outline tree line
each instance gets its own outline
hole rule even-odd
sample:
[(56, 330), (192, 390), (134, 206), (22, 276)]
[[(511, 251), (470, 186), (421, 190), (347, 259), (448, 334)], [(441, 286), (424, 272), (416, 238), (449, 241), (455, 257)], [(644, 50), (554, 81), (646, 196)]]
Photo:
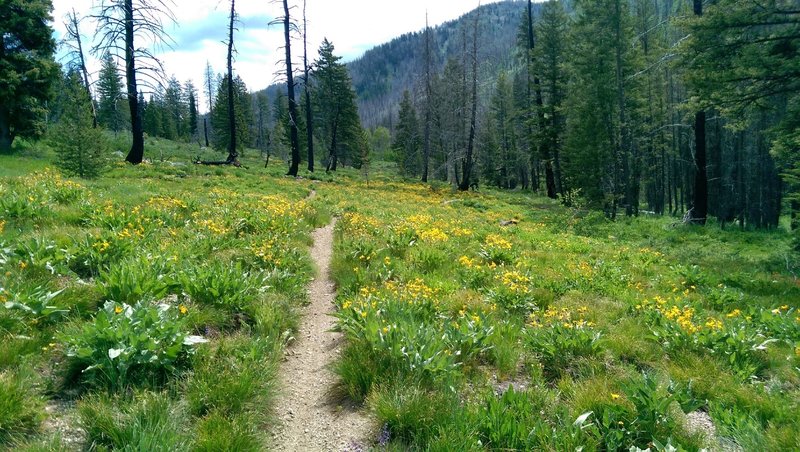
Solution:
[[(480, 50), (471, 48), (474, 40), (480, 47), (482, 30), (475, 24), (463, 24), (461, 57), (449, 59), (441, 70), (430, 71), (430, 61), (419, 71), (416, 85), (401, 100), (397, 122), (393, 125), (393, 155), (404, 174), (426, 180), (429, 175), (463, 189), (481, 184), (507, 189), (529, 189), (570, 204), (583, 203), (605, 211), (608, 216), (637, 215), (644, 211), (661, 215), (684, 215), (689, 222), (704, 223), (711, 216), (723, 225), (735, 222), (742, 227), (775, 228), (789, 203), (797, 212), (798, 152), (798, 50), (800, 46), (800, 10), (794, 0), (769, 0), (764, 2), (649, 0), (552, 0), (540, 5), (523, 3), (516, 47), (507, 51), (515, 55), (513, 63), (499, 68), (472, 68)], [(440, 46), (429, 28), (418, 51), (429, 60), (427, 48)], [(496, 73), (493, 83), (474, 86), (478, 71)], [(473, 97), (478, 97), (478, 124), (472, 124)], [(469, 142), (474, 127), (477, 135), (474, 151)]]
[[(270, 100), (265, 92), (251, 93), (240, 76), (235, 73), (235, 36), (238, 19), (235, 0), (230, 0), (230, 14), (226, 29), (227, 65), (225, 74), (216, 74), (209, 64), (203, 75), (203, 90), (209, 102), (207, 114), (200, 114), (197, 88), (192, 81), (181, 82), (175, 76), (165, 79), (162, 63), (145, 45), (169, 42), (163, 23), (176, 20), (170, 9), (171, 3), (163, 0), (102, 0), (94, 8), (91, 17), (97, 25), (95, 44), (87, 45), (81, 32), (82, 19), (73, 11), (66, 19), (67, 35), (62, 43), (70, 53), (62, 72), (54, 59), (56, 47), (50, 25), (51, 0), (13, 0), (0, 5), (0, 21), (7, 32), (0, 39), (0, 57), (5, 83), (0, 84), (0, 152), (8, 152), (17, 136), (37, 138), (43, 134), (48, 123), (72, 122), (60, 132), (74, 132), (71, 142), (78, 143), (88, 132), (76, 128), (87, 127), (130, 133), (133, 143), (125, 160), (136, 165), (144, 159), (144, 136), (199, 143), (229, 154), (225, 160), (205, 164), (239, 164), (239, 157), (245, 148), (255, 148), (268, 157), (273, 153), (288, 154), (290, 174), (296, 176), (302, 158), (300, 148), (304, 147), (309, 170), (314, 171), (315, 142), (327, 170), (335, 170), (340, 162), (357, 165), (364, 161), (367, 151), (366, 133), (361, 126), (349, 73), (327, 39), (321, 44), (318, 59), (309, 61), (304, 1), (302, 34), (293, 16), (288, 0), (279, 1), (285, 14), (274, 23), (285, 27), (286, 92)], [(65, 160), (101, 155), (105, 144), (101, 133)], [(303, 42), (303, 74), (296, 83), (291, 48), (299, 36)], [(85, 62), (91, 54), (101, 58), (101, 69), (94, 83)], [(303, 88), (303, 101), (298, 101), (295, 91), (300, 84)]]

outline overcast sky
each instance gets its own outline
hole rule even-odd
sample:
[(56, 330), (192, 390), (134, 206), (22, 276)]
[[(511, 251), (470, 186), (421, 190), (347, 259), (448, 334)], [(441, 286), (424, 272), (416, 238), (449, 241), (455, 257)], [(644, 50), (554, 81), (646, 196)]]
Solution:
[[(316, 50), (325, 36), (334, 43), (338, 54), (349, 60), (355, 59), (374, 46), (388, 41), (404, 33), (424, 29), (426, 13), (432, 26), (454, 19), (478, 6), (478, 0), (308, 0), (309, 38), (309, 51)], [(193, 80), (197, 86), (201, 85), (206, 61), (210, 62), (216, 73), (225, 69), (226, 48), (224, 43), (230, 4), (229, 0), (175, 0), (173, 11), (178, 24), (168, 24), (165, 28), (174, 41), (173, 48), (158, 52), (169, 76), (174, 75), (182, 81)], [(238, 52), (233, 70), (243, 78), (250, 90), (260, 90), (274, 82), (282, 55), (282, 25), (267, 26), (276, 17), (282, 15), (282, 5), (266, 0), (238, 0), (237, 7), (241, 23), (234, 39)], [(64, 34), (63, 16), (73, 8), (82, 16), (90, 15), (93, 5), (99, 4), (100, 0), (54, 0), (54, 27), (59, 40)], [(81, 28), (84, 38), (90, 41), (95, 34), (96, 25), (87, 20)], [(302, 0), (290, 0), (290, 5), (297, 5), (294, 15), (301, 17)], [(293, 58), (301, 55), (301, 45), (293, 48)], [(94, 61), (90, 63), (90, 71), (96, 71), (99, 65)], [(208, 107), (201, 92), (201, 111)], [(501, 0), (482, 0), (483, 5)]]

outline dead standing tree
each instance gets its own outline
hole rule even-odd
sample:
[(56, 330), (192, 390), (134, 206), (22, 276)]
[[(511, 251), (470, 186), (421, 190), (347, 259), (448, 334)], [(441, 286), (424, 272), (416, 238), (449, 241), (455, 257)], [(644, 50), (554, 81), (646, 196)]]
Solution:
[(306, 109), (306, 121), (308, 170), (313, 173), (314, 171), (314, 143), (313, 139), (314, 127), (313, 108), (312, 108), (310, 88), (310, 66), (308, 60), (307, 37), (308, 39), (308, 22), (306, 13), (307, 1), (303, 1), (303, 36), (304, 58), (304, 90)]
[(131, 118), (132, 146), (125, 160), (134, 165), (142, 162), (144, 155), (144, 137), (142, 111), (139, 99), (139, 83), (152, 88), (162, 83), (163, 68), (160, 62), (149, 49), (136, 46), (140, 40), (146, 39), (155, 44), (168, 44), (169, 38), (164, 29), (163, 19), (176, 22), (169, 6), (175, 3), (171, 0), (101, 0), (94, 18), (98, 25), (97, 33), (100, 38), (99, 44), (93, 48), (93, 53), (101, 55), (108, 52), (124, 61), (127, 86), (127, 95)]
[(474, 185), (472, 181), (472, 175), (474, 163), (474, 153), (476, 129), (477, 120), (478, 94), (478, 57), (477, 53), (478, 49), (478, 36), (480, 15), (477, 12), (474, 19), (473, 28), (472, 53), (470, 56), (472, 65), (471, 119), (470, 120), (468, 144), (465, 158), (462, 169), (463, 169), (461, 181), (458, 187), (460, 191), (467, 191)]
[(234, 43), (234, 36), (235, 24), (237, 16), (235, 9), (235, 0), (231, 0), (231, 6), (229, 26), (227, 61), (227, 68), (228, 82), (227, 86), (228, 94), (228, 114), (230, 133), (230, 138), (228, 146), (229, 155), (226, 162), (235, 166), (240, 166), (238, 159), (236, 122), (235, 109), (235, 105), (233, 75), (233, 54), (235, 50)]
[(291, 151), (291, 158), (290, 167), (287, 175), (297, 177), (299, 169), (300, 160), (299, 139), (299, 133), (297, 125), (298, 114), (298, 110), (295, 93), (295, 89), (294, 76), (292, 67), (291, 48), (291, 33), (299, 31), (296, 23), (291, 21), (290, 8), (288, 4), (288, 0), (282, 0), (284, 15), (271, 22), (270, 25), (283, 24), (284, 27), (286, 78), (289, 115), (289, 120)]
[(85, 89), (89, 95), (91, 107), (92, 119), (93, 128), (97, 128), (97, 112), (94, 100), (91, 91), (91, 86), (88, 73), (83, 45), (79, 27), (81, 21), (78, 17), (74, 9), (67, 15), (65, 24), (66, 30), (66, 36), (62, 44), (69, 49), (68, 58), (70, 58), (67, 65), (78, 70), (80, 74)]

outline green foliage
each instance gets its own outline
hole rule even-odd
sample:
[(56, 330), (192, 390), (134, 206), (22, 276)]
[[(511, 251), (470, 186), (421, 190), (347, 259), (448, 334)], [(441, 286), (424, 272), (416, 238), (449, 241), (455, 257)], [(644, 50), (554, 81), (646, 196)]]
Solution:
[(45, 416), (43, 402), (30, 385), (30, 380), (23, 374), (4, 371), (0, 373), (0, 446), (8, 446), (12, 441), (22, 439), (25, 435), (29, 435), (38, 431)]
[(63, 334), (61, 338), (66, 347), (68, 360), (72, 370), (81, 373), (84, 381), (108, 387), (113, 390), (123, 388), (141, 381), (149, 376), (162, 377), (167, 373), (176, 371), (181, 359), (194, 351), (194, 345), (206, 341), (200, 337), (187, 335), (183, 330), (179, 309), (165, 304), (155, 306), (144, 302), (133, 306), (108, 301), (91, 322), (77, 331)]
[[(53, 300), (60, 295), (63, 291), (50, 292), (41, 287), (36, 287), (32, 289), (25, 289), (18, 291), (14, 291), (9, 299), (4, 305), (5, 309), (20, 311), (22, 315), (32, 321), (39, 322), (49, 322), (69, 312), (69, 309), (53, 303)], [(0, 293), (5, 292), (0, 289)]]
[(184, 269), (178, 276), (178, 280), (183, 291), (196, 303), (219, 306), (234, 312), (245, 312), (257, 298), (260, 286), (256, 277), (245, 272), (240, 263), (234, 264), (228, 264), (218, 261), (194, 265)]
[(223, 451), (236, 452), (240, 451), (249, 452), (257, 452), (264, 449), (263, 441), (259, 434), (258, 427), (249, 417), (243, 415), (225, 416), (218, 412), (214, 412), (200, 420), (197, 429), (196, 438), (191, 450), (201, 452), (210, 452)]
[(112, 131), (117, 132), (124, 130), (129, 122), (129, 112), (126, 100), (122, 78), (114, 58), (110, 53), (106, 53), (102, 59), (102, 63), (97, 82), (97, 116), (98, 124)]
[(95, 178), (101, 174), (106, 164), (104, 155), (108, 147), (105, 137), (101, 130), (92, 127), (91, 105), (89, 96), (78, 75), (74, 72), (68, 75), (64, 83), (65, 109), (59, 122), (51, 136), (52, 146), (57, 149), (58, 155), (56, 163), (60, 170), (69, 176), (76, 176), (84, 178)]
[[(244, 81), (237, 75), (233, 83), (234, 92), (234, 109), (235, 115), (238, 151), (242, 151), (251, 140), (250, 123), (253, 116), (252, 100)], [(228, 110), (228, 81), (227, 74), (220, 82), (216, 92), (216, 97), (210, 120), (214, 130), (213, 146), (216, 150), (223, 151), (228, 150), (230, 139), (230, 132)]]
[(46, 108), (46, 102), (51, 96), (51, 88), (58, 80), (59, 68), (53, 58), (56, 47), (52, 29), (50, 25), (52, 5), (48, 0), (11, 0), (3, 4), (5, 12), (0, 18), (0, 28), (5, 32), (2, 39), (0, 57), (0, 88), (0, 153), (8, 153), (16, 136), (27, 137), (35, 137), (43, 133)]
[(167, 269), (163, 262), (155, 259), (141, 257), (137, 258), (127, 259), (110, 266), (107, 270), (101, 270), (98, 281), (103, 292), (105, 300), (132, 305), (142, 300), (161, 300), (175, 285), (166, 274)]
[(412, 102), (409, 91), (404, 91), (400, 107), (399, 120), (392, 145), (392, 149), (395, 154), (395, 158), (403, 175), (410, 176), (416, 175), (419, 171), (420, 165), (420, 146), (419, 125), (416, 110)]
[(341, 58), (334, 55), (334, 45), (325, 38), (319, 49), (319, 57), (313, 65), (315, 132), (327, 153), (328, 168), (333, 170), (337, 169), (337, 161), (353, 164), (354, 167), (361, 167), (354, 162), (364, 160), (363, 155), (366, 149), (366, 145), (356, 102), (356, 95), (346, 66), (340, 62)]
[(541, 326), (530, 329), (527, 338), (528, 344), (537, 356), (544, 367), (545, 374), (555, 379), (561, 376), (563, 372), (569, 371), (579, 359), (595, 356), (600, 350), (600, 345), (598, 341), (601, 334), (588, 326), (557, 322), (547, 326)]
[(218, 344), (215, 348), (203, 350), (194, 357), (193, 374), (186, 383), (186, 396), (189, 412), (194, 416), (202, 417), (210, 413), (216, 413), (226, 416), (236, 416), (244, 413), (261, 411), (270, 401), (269, 397), (275, 377), (275, 370), (272, 365), (272, 360), (275, 346), (265, 341), (257, 341), (250, 343), (244, 338), (233, 338)]
[(136, 394), (135, 400), (127, 400), (119, 396), (93, 395), (85, 398), (77, 405), (81, 425), (86, 432), (88, 442), (99, 448), (106, 448), (110, 450), (153, 451), (165, 452), (170, 451), (189, 451), (189, 440), (186, 435), (184, 423), (186, 419), (184, 414), (173, 402), (167, 394), (145, 392)]

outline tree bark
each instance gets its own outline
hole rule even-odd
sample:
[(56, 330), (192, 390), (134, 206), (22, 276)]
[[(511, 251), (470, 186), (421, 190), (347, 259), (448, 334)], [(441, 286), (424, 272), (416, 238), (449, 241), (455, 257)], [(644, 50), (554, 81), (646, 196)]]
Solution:
[(11, 130), (8, 115), (6, 111), (4, 106), (0, 106), (0, 154), (6, 154), (10, 153), (11, 149), (14, 139), (14, 135)]
[(227, 60), (227, 65), (228, 87), (227, 85), (228, 97), (227, 101), (228, 105), (229, 132), (230, 138), (228, 146), (228, 154), (227, 163), (234, 164), (238, 162), (238, 157), (237, 128), (235, 110), (235, 95), (232, 63), (233, 59), (234, 39), (233, 41), (234, 29), (234, 25), (236, 17), (235, 8), (235, 0), (231, 0), (231, 6), (229, 26), (229, 34)]
[(298, 115), (296, 102), (294, 81), (292, 68), (291, 51), (291, 22), (288, 4), (288, 0), (283, 0), (284, 12), (284, 27), (286, 68), (290, 130), (291, 152), (291, 161), (290, 168), (287, 175), (297, 177), (299, 169), (300, 158), (299, 143), (299, 134), (297, 126), (297, 121)]
[(206, 148), (210, 147), (208, 129), (207, 121), (207, 117), (204, 117), (203, 120), (204, 131), (205, 145)]
[[(543, 107), (543, 99), (540, 79), (534, 70), (536, 60), (533, 54), (535, 47), (535, 36), (533, 22), (532, 0), (528, 0), (527, 10), (528, 18), (528, 54), (530, 70), (533, 72), (533, 80), (537, 120), (540, 131), (543, 127), (545, 121)], [(546, 140), (542, 140), (539, 144), (539, 152), (545, 165), (545, 177), (547, 196), (552, 199), (557, 199), (557, 190), (553, 162), (552, 152)]]
[(475, 142), (477, 115), (477, 77), (478, 79), (477, 68), (478, 64), (477, 59), (478, 33), (478, 17), (477, 14), (474, 23), (473, 35), (472, 63), (472, 105), (470, 126), (467, 151), (463, 167), (463, 172), (459, 187), (459, 191), (469, 191), (471, 184), (471, 179), (473, 163), (473, 155)]
[(308, 61), (307, 38), (307, 20), (306, 13), (307, 1), (304, 0), (303, 7), (303, 35), (304, 57), (304, 91), (306, 107), (306, 121), (307, 143), (307, 148), (308, 170), (313, 173), (315, 168), (314, 144), (313, 136), (314, 132), (313, 113), (312, 109), (310, 87), (309, 88), (310, 78), (310, 69)]
[(79, 26), (76, 12), (73, 7), (71, 14), (68, 16), (72, 30), (67, 30), (73, 35), (72, 37), (76, 42), (78, 54), (78, 61), (84, 85), (85, 88), (89, 97), (93, 123), (93, 128), (97, 128), (98, 124), (97, 115), (94, 99), (91, 92), (88, 74), (82, 44), (82, 40), (78, 26)]
[(132, 146), (125, 160), (134, 165), (140, 164), (143, 160), (144, 150), (144, 136), (143, 125), (138, 95), (135, 61), (134, 32), (134, 13), (132, 0), (125, 0), (124, 8), (125, 14), (125, 50), (127, 93), (130, 112), (131, 116)]
[(425, 119), (423, 143), (423, 158), (422, 179), (423, 184), (428, 182), (428, 175), (430, 163), (431, 121), (431, 107), (432, 97), (431, 74), (431, 50), (430, 46), (431, 32), (426, 15), (425, 46), (425, 111)]
[[(694, 125), (695, 133), (695, 154), (694, 158), (695, 170), (694, 192), (692, 221), (697, 224), (702, 225), (706, 224), (708, 213), (708, 187), (707, 164), (706, 125), (706, 116), (705, 111), (696, 112)], [(702, 0), (694, 0), (694, 14), (699, 17), (703, 15), (703, 4)]]

